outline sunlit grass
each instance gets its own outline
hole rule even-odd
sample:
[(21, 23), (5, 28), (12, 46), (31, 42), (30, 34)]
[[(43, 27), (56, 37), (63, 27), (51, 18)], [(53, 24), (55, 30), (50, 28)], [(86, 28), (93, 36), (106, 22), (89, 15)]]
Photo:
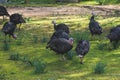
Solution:
[[(110, 51), (103, 48), (103, 50), (99, 50), (97, 47), (99, 41), (106, 42), (104, 43), (109, 44), (109, 40), (104, 38), (107, 33), (109, 32), (110, 28), (119, 24), (119, 22), (120, 18), (118, 17), (101, 18), (101, 17), (96, 18), (96, 20), (101, 23), (100, 24), (103, 28), (106, 33), (102, 34), (100, 39), (98, 36), (93, 37), (92, 38), (88, 29), (89, 20), (89, 16), (83, 16), (75, 15), (67, 16), (63, 15), (65, 16), (52, 16), (43, 18), (31, 17), (31, 20), (21, 26), (24, 28), (20, 31), (16, 31), (15, 34), (17, 34), (18, 38), (17, 40), (11, 39), (11, 42), (9, 43), (10, 47), (9, 51), (4, 51), (2, 47), (3, 47), (4, 34), (1, 31), (0, 38), (0, 64), (0, 69), (7, 73), (6, 76), (11, 80), (81, 80), (108, 80), (119, 80), (120, 78), (120, 69), (119, 71), (120, 65), (119, 63), (120, 59), (120, 48), (113, 50)], [(74, 46), (72, 50), (74, 54), (73, 59), (71, 60), (64, 61), (60, 61), (61, 59), (61, 55), (57, 55), (52, 51), (45, 49), (46, 45), (54, 30), (53, 28), (53, 24), (50, 22), (55, 19), (57, 23), (65, 23), (70, 26), (69, 27), (71, 32), (70, 35), (76, 40), (76, 36), (80, 36), (82, 31), (82, 32), (87, 31), (89, 39), (90, 39), (90, 49), (89, 53), (85, 56), (83, 65), (79, 63), (80, 61), (75, 52), (74, 53), (74, 49), (76, 45), (76, 41), (75, 41)], [(31, 61), (35, 59), (43, 59), (44, 62), (46, 62), (46, 72), (42, 74), (34, 74), (34, 67), (30, 66), (26, 63), (19, 60), (18, 61), (8, 60), (10, 55), (13, 53), (19, 53), (20, 57), (22, 57), (27, 56)], [(100, 62), (106, 63), (106, 70), (104, 74), (97, 74), (93, 73), (93, 68), (97, 62)], [(33, 37), (35, 34), (38, 38), (37, 39), (37, 43), (34, 43), (34, 39)], [(21, 40), (22, 45), (17, 45), (17, 41)], [(40, 42), (43, 38), (47, 38), (47, 41)], [(75, 32), (78, 32), (80, 35), (75, 35)], [(0, 25), (1, 28), (3, 26), (1, 25)]]
[[(81, 1), (77, 3), (71, 2), (71, 3), (67, 3), (67, 2), (57, 2), (56, 4), (55, 0), (49, 0), (49, 1), (48, 0), (37, 0), (38, 1), (30, 0), (30, 3), (27, 4), (24, 4), (24, 1), (22, 1), (21, 0), (19, 1), (19, 0), (11, 0), (12, 1), (12, 3), (4, 4), (3, 5), (6, 5), (6, 6), (21, 6), (24, 7), (24, 6), (34, 6), (34, 7), (38, 7), (38, 6), (47, 6), (47, 7), (53, 7), (53, 6), (56, 7), (56, 6), (83, 6), (86, 5), (87, 7), (88, 5), (92, 5), (92, 6), (99, 5), (99, 3), (96, 0), (87, 0), (87, 1)], [(116, 1), (111, 1), (110, 3), (105, 3), (105, 4), (114, 4), (114, 5), (119, 5), (120, 3), (116, 3)], [(2, 5), (2, 4), (1, 5)]]

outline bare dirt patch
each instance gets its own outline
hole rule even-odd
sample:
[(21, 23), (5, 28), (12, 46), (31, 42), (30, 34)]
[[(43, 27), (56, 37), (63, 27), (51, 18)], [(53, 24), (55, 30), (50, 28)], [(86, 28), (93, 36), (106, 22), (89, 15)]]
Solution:
[(40, 16), (38, 17), (47, 16), (54, 15), (52, 16), (57, 15), (80, 15), (91, 14), (92, 10), (97, 14), (99, 15), (108, 16), (117, 16), (115, 15), (119, 16), (120, 14), (120, 6), (106, 5), (108, 6), (82, 6), (78, 7), (72, 6), (68, 6), (54, 7), (9, 7), (7, 8), (9, 13), (11, 14), (15, 13), (19, 13), (24, 15), (25, 17)]

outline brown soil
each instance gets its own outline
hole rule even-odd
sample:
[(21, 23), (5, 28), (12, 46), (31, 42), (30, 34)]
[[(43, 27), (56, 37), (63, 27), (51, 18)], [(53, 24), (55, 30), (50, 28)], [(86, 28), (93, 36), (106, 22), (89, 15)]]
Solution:
[(91, 14), (92, 10), (93, 11), (98, 15), (109, 16), (117, 16), (115, 15), (119, 16), (120, 14), (120, 6), (116, 5), (117, 6), (110, 5), (106, 5), (108, 6), (80, 6), (82, 7), (69, 6), (53, 7), (8, 7), (7, 9), (10, 14), (17, 13), (23, 14), (25, 17), (39, 16), (40, 17), (44, 16), (57, 15), (80, 15)]

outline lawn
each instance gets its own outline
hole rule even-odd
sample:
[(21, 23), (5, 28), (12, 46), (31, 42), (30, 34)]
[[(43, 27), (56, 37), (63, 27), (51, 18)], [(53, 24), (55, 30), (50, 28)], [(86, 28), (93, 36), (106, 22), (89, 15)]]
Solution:
[[(69, 16), (63, 15), (61, 16), (51, 16), (39, 18), (40, 17), (31, 17), (30, 19), (26, 19), (27, 23), (23, 24), (21, 29), (20, 31), (16, 30), (15, 35), (16, 33), (18, 37), (17, 40), (11, 39), (11, 42), (8, 42), (7, 46), (3, 41), (4, 41), (4, 35), (1, 31), (0, 34), (0, 80), (119, 80), (120, 78), (120, 69), (119, 71), (120, 66), (119, 62), (120, 58), (120, 47), (116, 48), (118, 49), (113, 49), (111, 44), (110, 44), (108, 39), (104, 38), (108, 33), (110, 29), (111, 28), (119, 24), (120, 18), (118, 17), (114, 17), (104, 18), (99, 16), (95, 19), (100, 23), (104, 31), (102, 35), (100, 36), (96, 36), (92, 37), (88, 29), (88, 26), (90, 15), (78, 16), (80, 15), (73, 15)], [(73, 54), (73, 58), (71, 60), (61, 61), (61, 55), (56, 55), (55, 52), (46, 49), (45, 47), (51, 36), (54, 31), (51, 22), (51, 21), (55, 19), (56, 19), (57, 23), (65, 23), (69, 26), (70, 30), (70, 34), (74, 39), (74, 46), (71, 52)], [(80, 64), (79, 62), (79, 58), (75, 57), (77, 56), (75, 50), (74, 51), (77, 42), (82, 35), (86, 35), (88, 36), (84, 39), (88, 39), (90, 42), (90, 49), (89, 53), (85, 56), (84, 60), (84, 64)], [(44, 72), (39, 74), (36, 74), (35, 70), (37, 69), (27, 61), (39, 61), (45, 63), (46, 67)], [(94, 73), (94, 71), (95, 65), (99, 62), (103, 62), (106, 66), (104, 71), (106, 72), (99, 74)], [(17, 55), (15, 54), (19, 54), (19, 59), (18, 57), (13, 59), (14, 60), (10, 60), (10, 55)], [(0, 27), (2, 27), (1, 23)]]
[(61, 2), (57, 2), (56, 4), (55, 0), (30, 0), (30, 3), (26, 4), (24, 4), (24, 0), (9, 0), (11, 1), (7, 3), (9, 4), (2, 4), (0, 5), (14, 6), (35, 6), (33, 7), (40, 6), (45, 6), (43, 7), (48, 6), (67, 6), (65, 5), (70, 6), (77, 6), (90, 5), (99, 5), (97, 4), (99, 3), (94, 0), (86, 1), (82, 1), (78, 3), (73, 3)]

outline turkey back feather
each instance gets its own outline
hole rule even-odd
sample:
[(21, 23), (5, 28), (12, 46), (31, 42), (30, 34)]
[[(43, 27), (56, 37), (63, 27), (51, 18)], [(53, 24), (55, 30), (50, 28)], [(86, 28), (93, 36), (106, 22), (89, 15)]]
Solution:
[(77, 45), (75, 49), (75, 51), (76, 51), (78, 55), (84, 56), (88, 53), (90, 46), (89, 41), (85, 40), (80, 40)]
[(65, 32), (62, 30), (57, 30), (59, 31), (55, 31), (51, 37), (49, 43), (48, 41), (48, 45), (53, 39), (61, 38), (64, 38), (68, 40), (69, 39), (69, 35)]
[(12, 35), (16, 27), (16, 25), (15, 24), (10, 22), (6, 22), (3, 27), (2, 30), (4, 33)]
[(62, 38), (58, 38), (53, 40), (49, 43), (48, 47), (52, 50), (59, 54), (63, 54), (68, 52), (68, 51), (72, 49), (73, 45), (71, 45), (69, 41), (66, 39)]

